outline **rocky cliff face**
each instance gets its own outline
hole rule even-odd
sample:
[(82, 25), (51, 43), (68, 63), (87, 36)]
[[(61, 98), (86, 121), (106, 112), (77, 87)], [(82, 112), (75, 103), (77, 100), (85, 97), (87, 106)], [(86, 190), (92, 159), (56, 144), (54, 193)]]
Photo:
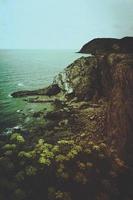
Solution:
[(133, 160), (132, 154), (133, 150), (133, 55), (125, 54), (111, 54), (107, 58), (106, 57), (108, 66), (110, 69), (110, 75), (112, 83), (112, 85), (109, 93), (107, 115), (107, 135), (108, 141), (114, 145), (121, 155), (125, 156), (126, 160), (130, 161)]
[(60, 73), (55, 77), (54, 84), (57, 84), (61, 89), (63, 91), (68, 95), (70, 95), (79, 99), (91, 99), (94, 95), (96, 91), (95, 92), (96, 82), (97, 82), (96, 79), (97, 61), (95, 57), (81, 57), (69, 66), (62, 72)]
[[(83, 57), (80, 58), (70, 65), (62, 72), (57, 75), (51, 85), (45, 89), (38, 90), (34, 91), (23, 91), (12, 94), (16, 97), (38, 94), (38, 95), (43, 95), (54, 96), (60, 93), (64, 95), (67, 100), (71, 100), (75, 99), (78, 101), (86, 101), (90, 103), (87, 108), (86, 111), (80, 112), (76, 115), (77, 119), (71, 120), (78, 125), (79, 123), (79, 129), (77, 130), (74, 125), (70, 125), (72, 129), (76, 131), (80, 130), (81, 124), (83, 121), (83, 127), (81, 131), (83, 130), (86, 132), (93, 132), (91, 127), (96, 130), (92, 137), (93, 138), (99, 138), (101, 129), (102, 135), (101, 139), (107, 139), (108, 144), (113, 146), (121, 156), (126, 158), (127, 161), (132, 160), (133, 144), (133, 54), (125, 53), (117, 53), (120, 51), (126, 51), (133, 52), (133, 46), (128, 44), (133, 42), (133, 38), (124, 38), (120, 40), (116, 39), (96, 39), (92, 41), (86, 45), (82, 48), (81, 52), (90, 52), (96, 54), (95, 56)], [(111, 48), (115, 46), (115, 53), (107, 53), (111, 50)], [(105, 53), (100, 53), (104, 51), (108, 51)], [(96, 105), (94, 110), (94, 106), (89, 105)], [(103, 123), (103, 118), (106, 119)], [(89, 112), (92, 112), (90, 116)], [(88, 119), (88, 121), (84, 118)]]
[(91, 41), (87, 43), (81, 48), (80, 53), (88, 53), (96, 55), (96, 54), (107, 53), (132, 53), (133, 51), (133, 37), (125, 37), (121, 39), (109, 38), (98, 38)]
[[(80, 100), (85, 100), (90, 101), (93, 103), (98, 103), (104, 99), (104, 116), (106, 116), (106, 119), (103, 125), (104, 133), (108, 142), (108, 144), (113, 146), (122, 157), (125, 157), (128, 161), (132, 159), (133, 145), (133, 83), (133, 54), (125, 54), (113, 53), (111, 54), (107, 54), (97, 55), (94, 57), (81, 58), (74, 62), (73, 64), (66, 68), (64, 72), (60, 74), (56, 77), (55, 82), (58, 86), (68, 94), (73, 94), (73, 97), (76, 97)], [(100, 113), (103, 115), (103, 112)]]

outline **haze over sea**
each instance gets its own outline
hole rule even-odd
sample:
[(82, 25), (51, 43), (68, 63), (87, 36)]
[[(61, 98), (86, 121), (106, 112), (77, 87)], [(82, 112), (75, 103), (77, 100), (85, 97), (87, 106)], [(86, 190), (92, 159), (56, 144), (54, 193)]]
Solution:
[(76, 59), (82, 55), (75, 53), (74, 54), (75, 50), (0, 50), (0, 131), (4, 130), (6, 128), (10, 128), (16, 126), (20, 124), (22, 119), (22, 115), (20, 115), (20, 111), (29, 112), (39, 111), (45, 105), (39, 104), (30, 104), (20, 99), (11, 98), (10, 94), (15, 91), (24, 90), (31, 90), (45, 87), (49, 85), (52, 81), (55, 75), (62, 70)]

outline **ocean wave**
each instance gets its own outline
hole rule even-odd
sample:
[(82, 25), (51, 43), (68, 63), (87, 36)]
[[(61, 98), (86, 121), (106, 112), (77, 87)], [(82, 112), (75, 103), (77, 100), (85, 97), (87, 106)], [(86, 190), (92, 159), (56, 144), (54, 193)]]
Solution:
[(12, 95), (10, 94), (8, 94), (8, 97), (12, 98)]
[(11, 128), (6, 128), (4, 132), (2, 133), (5, 135), (11, 134), (15, 131), (21, 130), (22, 129), (22, 125), (19, 125), (15, 126)]
[(19, 88), (20, 87), (23, 87), (25, 85), (22, 83), (18, 83)]

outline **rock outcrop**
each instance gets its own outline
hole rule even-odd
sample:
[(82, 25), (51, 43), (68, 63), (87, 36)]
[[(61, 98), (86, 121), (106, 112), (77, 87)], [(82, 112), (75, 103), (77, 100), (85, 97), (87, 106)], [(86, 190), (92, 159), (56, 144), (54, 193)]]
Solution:
[(103, 53), (107, 54), (105, 53), (133, 53), (133, 37), (125, 37), (121, 39), (109, 38), (100, 38), (94, 39), (91, 41), (87, 43), (83, 46), (79, 52), (82, 53), (92, 54), (94, 55)]
[(54, 84), (57, 84), (63, 92), (64, 91), (67, 95), (71, 95), (72, 97), (76, 97), (79, 99), (89, 99), (93, 97), (91, 96), (94, 96), (96, 90), (97, 84), (96, 69), (97, 71), (97, 61), (95, 57), (82, 57), (78, 59), (75, 62), (70, 65), (62, 72), (57, 75), (54, 80)]
[(12, 93), (13, 98), (14, 97), (23, 97), (28, 96), (43, 95), (54, 96), (61, 92), (62, 92), (67, 96), (76, 97), (79, 99), (90, 99), (95, 93), (98, 86), (97, 75), (97, 71), (96, 73), (97, 67), (97, 60), (95, 57), (91, 56), (92, 57), (82, 57), (78, 59), (73, 63), (66, 68), (65, 68), (63, 72), (60, 73), (55, 77), (53, 82), (49, 87), (32, 91), (20, 91)]
[(13, 97), (23, 97), (30, 96), (41, 95), (45, 95), (50, 96), (58, 94), (60, 91), (60, 89), (57, 84), (53, 84), (45, 88), (41, 89), (39, 89), (31, 91), (28, 90), (22, 91), (13, 92), (11, 95)]

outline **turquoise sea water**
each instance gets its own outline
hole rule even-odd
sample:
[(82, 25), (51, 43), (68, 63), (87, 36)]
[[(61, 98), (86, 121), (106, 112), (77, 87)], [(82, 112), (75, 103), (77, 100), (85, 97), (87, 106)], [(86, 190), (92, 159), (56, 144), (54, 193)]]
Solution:
[(22, 113), (20, 116), (20, 111), (30, 112), (39, 111), (45, 105), (39, 104), (30, 104), (25, 102), (20, 99), (11, 98), (10, 94), (15, 91), (24, 90), (30, 90), (35, 89), (42, 88), (48, 85), (52, 82), (54, 76), (64, 69), (68, 65), (73, 62), (76, 58), (83, 56), (80, 54), (74, 53), (74, 50), (0, 50), (0, 131), (1, 131), (8, 127), (8, 128), (20, 125), (22, 118)]

